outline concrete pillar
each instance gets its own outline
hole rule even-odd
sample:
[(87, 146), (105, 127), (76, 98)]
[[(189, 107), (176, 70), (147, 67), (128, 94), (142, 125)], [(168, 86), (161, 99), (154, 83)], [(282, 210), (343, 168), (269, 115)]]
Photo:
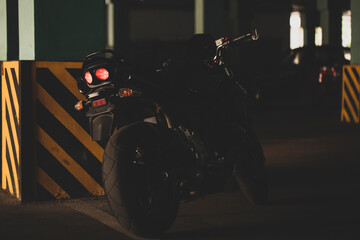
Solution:
[(0, 61), (8, 60), (7, 59), (7, 23), (6, 4), (6, 0), (0, 0)]
[(116, 0), (113, 1), (114, 5), (114, 48), (117, 50), (122, 51), (127, 50), (128, 46), (130, 42), (130, 28), (129, 17), (130, 7), (128, 1)]
[(19, 2), (18, 8), (19, 16), (19, 60), (35, 60), (35, 33), (34, 0), (23, 0)]
[(195, 33), (207, 33), (211, 34), (215, 38), (223, 36), (225, 31), (224, 24), (224, 5), (223, 1), (213, 0), (195, 0)]
[(329, 2), (329, 41), (331, 45), (336, 46), (341, 46), (342, 44), (342, 19), (343, 9), (342, 5), (343, 5), (342, 1), (336, 0), (328, 0)]
[(225, 6), (224, 18), (223, 31), (227, 36), (232, 37), (236, 37), (242, 34), (249, 32), (251, 29), (252, 22), (254, 15), (254, 3), (250, 1), (246, 0), (229, 0)]
[(231, 24), (231, 28), (230, 30), (231, 32), (234, 36), (238, 36), (240, 33), (239, 28), (240, 22), (238, 21), (239, 19), (239, 1), (237, 0), (230, 0), (229, 5), (229, 24)]
[(342, 2), (335, 0), (317, 0), (317, 7), (320, 13), (320, 25), (322, 28), (323, 37), (322, 35), (323, 45), (329, 44), (336, 46), (341, 46), (342, 42), (341, 36), (342, 24)]
[(205, 32), (204, 25), (205, 27), (204, 13), (205, 9), (204, 8), (205, 0), (195, 0), (195, 14), (194, 12), (195, 16), (195, 26), (194, 28), (195, 32), (193, 33), (197, 34), (200, 34)]
[(329, 37), (329, 15), (330, 15), (328, 7), (328, 0), (317, 0), (317, 8), (319, 12), (320, 16), (320, 20), (319, 22), (322, 29), (322, 44), (324, 45), (329, 44), (330, 40)]
[(315, 44), (315, 29), (319, 24), (319, 13), (317, 10), (315, 1), (309, 1), (306, 5), (306, 11), (303, 13), (301, 17), (302, 21), (302, 26), (304, 29), (304, 45), (310, 46), (314, 46)]
[(360, 24), (358, 24), (360, 21), (360, 1), (356, 0), (351, 0), (351, 23), (352, 21), (351, 28), (352, 33), (351, 46), (351, 64), (360, 64)]
[(114, 24), (115, 26), (114, 13), (115, 13), (114, 8), (114, 3), (110, 0), (106, 0), (107, 22), (107, 36), (106, 47), (109, 49), (114, 49), (115, 42), (114, 29), (115, 31)]
[(19, 43), (18, 22), (18, 0), (8, 1), (10, 0), (6, 1), (7, 21), (7, 60), (18, 60), (19, 54)]

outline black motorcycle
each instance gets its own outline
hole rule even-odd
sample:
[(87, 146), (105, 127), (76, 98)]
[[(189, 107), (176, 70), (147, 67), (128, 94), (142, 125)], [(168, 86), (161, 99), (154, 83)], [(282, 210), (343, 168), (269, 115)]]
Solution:
[(166, 58), (158, 68), (152, 69), (130, 65), (112, 49), (93, 53), (84, 58), (83, 67), (83, 75), (78, 78), (78, 89), (89, 101), (79, 101), (74, 108), (80, 111), (84, 111), (89, 120), (92, 139), (105, 146), (102, 167), (103, 185), (108, 202), (114, 215), (122, 226), (133, 233), (143, 236), (156, 236), (169, 229), (176, 217), (180, 201), (193, 199), (199, 196), (221, 190), (228, 179), (234, 177), (249, 200), (255, 203), (265, 203), (268, 195), (265, 160), (262, 148), (252, 128), (246, 109), (246, 90), (226, 63), (228, 53), (241, 42), (258, 39), (257, 31), (233, 39), (223, 38), (215, 40), (206, 34), (195, 34), (183, 48), (182, 57)]

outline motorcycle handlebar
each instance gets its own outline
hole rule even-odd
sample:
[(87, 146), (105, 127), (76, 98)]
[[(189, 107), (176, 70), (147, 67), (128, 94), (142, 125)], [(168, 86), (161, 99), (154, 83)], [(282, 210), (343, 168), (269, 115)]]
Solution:
[(234, 43), (241, 40), (245, 41), (250, 40), (257, 40), (259, 37), (257, 29), (255, 29), (251, 32), (236, 38), (232, 40), (231, 39), (231, 43)]
[(223, 64), (222, 55), (223, 49), (224, 49), (236, 43), (240, 42), (249, 41), (254, 40), (252, 41), (258, 40), (259, 36), (258, 31), (259, 30), (255, 29), (249, 33), (243, 35), (236, 38), (230, 40), (227, 38), (221, 38), (215, 41), (216, 47), (216, 51), (214, 59), (213, 59), (215, 63), (220, 64), (220, 65)]
[(253, 40), (257, 40), (259, 37), (258, 31), (259, 30), (255, 29), (249, 33), (243, 35), (236, 38), (230, 40), (227, 38), (221, 38), (215, 41), (216, 47), (221, 48), (219, 47), (224, 47), (237, 42), (248, 41)]

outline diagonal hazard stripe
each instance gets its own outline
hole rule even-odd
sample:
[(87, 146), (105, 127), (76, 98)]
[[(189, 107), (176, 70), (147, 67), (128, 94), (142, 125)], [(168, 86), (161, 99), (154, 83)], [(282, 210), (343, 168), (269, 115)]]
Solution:
[(346, 77), (345, 76), (344, 81), (345, 85), (349, 91), (352, 98), (355, 104), (357, 109), (359, 109), (359, 96), (356, 95), (355, 90), (358, 92), (358, 90), (356, 89), (354, 90), (350, 83), (348, 78)]
[(20, 145), (19, 141), (15, 141), (12, 133), (13, 133), (9, 127), (9, 125), (8, 125), (11, 121), (9, 118), (8, 108), (7, 110), (6, 108), (6, 115), (5, 113), (6, 119), (6, 123), (3, 125), (7, 127), (7, 128), (5, 131), (4, 129), (5, 137), (9, 138), (9, 140), (11, 144), (12, 147), (15, 148), (15, 155), (14, 155), (16, 158), (16, 167), (18, 170), (18, 168), (20, 164), (20, 152), (16, 150), (18, 150), (20, 149)]
[(94, 195), (104, 195), (104, 191), (102, 187), (82, 168), (81, 168), (77, 162), (62, 149), (62, 147), (57, 144), (41, 127), (37, 126), (37, 134), (39, 142), (67, 169), (88, 191)]
[(6, 159), (6, 154), (4, 150), (3, 153), (2, 160), (3, 158), (2, 165), (2, 189), (8, 189), (11, 195), (15, 194), (14, 193), (14, 189), (12, 185), (11, 176), (7, 162), (5, 159)]
[(18, 70), (14, 69), (16, 68), (11, 68), (11, 71), (13, 82), (15, 89), (16, 93), (19, 99), (21, 97), (20, 94), (19, 79), (18, 74)]
[(20, 118), (19, 120), (19, 105), (17, 100), (14, 100), (13, 94), (12, 96), (10, 91), (11, 85), (10, 87), (9, 79), (5, 79), (7, 80), (3, 82), (5, 83), (2, 85), (4, 89), (4, 96), (7, 101), (8, 106), (8, 110), (9, 108), (11, 110), (13, 119), (17, 119), (16, 120), (19, 125)]
[(342, 111), (342, 116), (341, 121), (344, 121), (345, 118), (345, 121), (349, 123), (350, 122), (350, 118), (348, 114), (344, 108)]
[(17, 80), (15, 79), (10, 78), (11, 75), (8, 74), (8, 69), (5, 69), (5, 78), (8, 85), (9, 83), (9, 87), (10, 89), (6, 90), (10, 93), (11, 91), (12, 98), (16, 113), (18, 114), (19, 112), (19, 102), (18, 97), (14, 83), (14, 80)]
[(360, 89), (359, 81), (358, 79), (355, 75), (351, 67), (347, 68), (346, 69), (346, 74), (348, 74), (350, 78), (349, 81), (350, 79), (353, 83), (356, 89), (354, 90), (359, 91)]
[[(14, 116), (13, 106), (12, 106), (10, 97), (8, 94), (7, 88), (6, 84), (3, 84), (3, 90), (2, 95), (3, 93), (3, 98), (2, 100), (4, 105), (5, 105), (3, 109), (3, 114), (7, 113), (5, 107), (7, 107), (10, 121), (11, 131), (15, 142), (17, 143), (19, 142), (17, 130), (20, 119), (18, 117)], [(16, 154), (19, 155), (19, 146), (18, 143), (15, 147)], [(6, 122), (6, 117), (7, 116), (3, 115), (3, 122)], [(3, 126), (3, 130), (4, 128), (6, 126)], [(17, 114), (19, 113), (14, 113)]]
[(17, 61), (11, 61), (3, 63), (5, 68), (12, 69), (11, 71), (13, 71), (15, 80), (17, 80), (17, 82), (15, 83), (19, 84), (19, 63), (21, 62)]
[(350, 112), (353, 117), (355, 122), (359, 122), (359, 118), (357, 113), (355, 111), (352, 105), (350, 100), (347, 95), (344, 95), (345, 104), (348, 106)]
[(7, 190), (18, 198), (20, 197), (18, 168), (19, 164), (19, 146), (18, 131), (20, 119), (19, 116), (19, 77), (18, 79), (19, 62), (6, 62), (4, 65), (4, 72), (1, 85), (2, 87), (1, 94), (2, 124), (2, 163), (2, 188)]
[(360, 66), (352, 66), (351, 68), (356, 80), (357, 80), (358, 84), (360, 81)]
[(102, 158), (104, 150), (96, 142), (92, 141), (91, 137), (64, 109), (52, 98), (40, 84), (36, 82), (37, 97), (42, 104), (62, 123), (81, 143), (102, 163)]
[(70, 63), (72, 62), (55, 62), (57, 63), (50, 62), (52, 63), (46, 62), (38, 62), (37, 64), (36, 62), (36, 67), (41, 68), (48, 68), (64, 85), (78, 100), (86, 100), (86, 98), (78, 91), (76, 79), (65, 69), (67, 68), (81, 68), (82, 64), (81, 62), (77, 63), (77, 62)]
[[(1, 146), (1, 160), (2, 182), (1, 180), (2, 186), (1, 184), (2, 189), (7, 189), (7, 178), (9, 174), (7, 164), (5, 161), (6, 157), (6, 153), (5, 136), (3, 132), (2, 133), (1, 140), (2, 138)], [(1, 84), (2, 85), (1, 92), (1, 106), (2, 124), (1, 122), (2, 129), (6, 128), (4, 126), (6, 117), (5, 114), (5, 105), (4, 94), (5, 96), (4, 89), (4, 81), (2, 76), (1, 81), (2, 79)]]
[(360, 90), (359, 75), (358, 70), (360, 70), (359, 66), (349, 65), (344, 65), (343, 68), (342, 94), (342, 100), (341, 121), (360, 123), (359, 122), (360, 118), (359, 114), (360, 106)]
[[(16, 196), (19, 197), (19, 186), (18, 171), (16, 165), (17, 167), (19, 163), (16, 164), (15, 156), (14, 153), (10, 138), (9, 133), (6, 122), (5, 123), (5, 127), (6, 128), (2, 129), (4, 131), (5, 139), (7, 147), (9, 154), (10, 161), (11, 165), (11, 169), (13, 174), (15, 187)], [(19, 161), (18, 155), (17, 157), (17, 161)]]
[(66, 191), (61, 188), (48, 174), (39, 167), (37, 169), (37, 179), (39, 184), (43, 187), (57, 199), (70, 199), (70, 197)]

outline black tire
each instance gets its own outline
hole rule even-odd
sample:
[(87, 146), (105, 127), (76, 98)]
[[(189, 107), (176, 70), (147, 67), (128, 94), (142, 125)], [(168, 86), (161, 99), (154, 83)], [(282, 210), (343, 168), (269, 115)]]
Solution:
[(179, 184), (175, 175), (171, 169), (171, 160), (164, 146), (164, 139), (157, 129), (155, 125), (147, 123), (136, 123), (124, 127), (118, 130), (110, 139), (106, 146), (103, 159), (102, 171), (103, 183), (106, 196), (113, 214), (121, 225), (129, 231), (137, 235), (147, 237), (154, 237), (158, 236), (169, 228), (172, 224), (176, 217), (180, 201), (179, 192)]
[(239, 186), (249, 201), (255, 204), (266, 204), (268, 200), (268, 179), (267, 170), (265, 164), (265, 157), (260, 143), (253, 131), (252, 130), (247, 133), (246, 139), (239, 151), (235, 166), (234, 173), (235, 178)]

